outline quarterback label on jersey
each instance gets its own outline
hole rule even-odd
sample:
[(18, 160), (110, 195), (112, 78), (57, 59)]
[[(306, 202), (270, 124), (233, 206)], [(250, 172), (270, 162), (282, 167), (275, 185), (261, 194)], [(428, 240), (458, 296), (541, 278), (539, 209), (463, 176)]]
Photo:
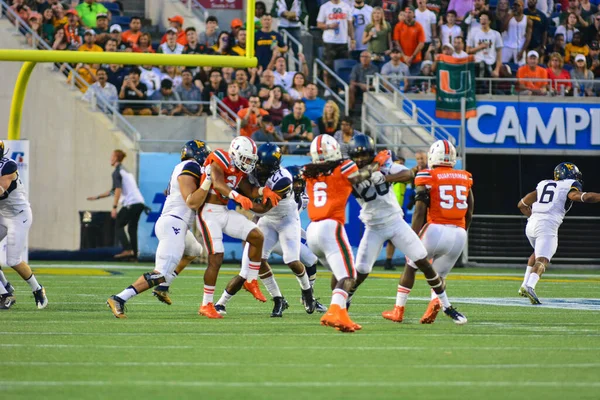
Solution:
[[(233, 190), (237, 188), (239, 184), (247, 175), (235, 167), (232, 162), (228, 153), (221, 149), (216, 149), (208, 156), (204, 164), (205, 167), (214, 163), (220, 166), (223, 171), (226, 184)], [(210, 193), (220, 196), (220, 201), (224, 204), (228, 203), (229, 199), (216, 191), (214, 188), (211, 188)], [(204, 181), (205, 176), (203, 176), (201, 181)]]
[(469, 193), (473, 184), (472, 176), (469, 172), (462, 170), (458, 170), (448, 167), (439, 167), (429, 170), (424, 170), (418, 173), (415, 179), (415, 186), (426, 186), (429, 190), (430, 200), (430, 204), (427, 216), (428, 222), (438, 224), (454, 225), (465, 228), (465, 217), (468, 207), (467, 201)]
[(306, 178), (307, 187), (306, 191), (309, 197), (308, 212), (311, 221), (319, 221), (329, 219), (345, 224), (345, 209), (348, 198), (352, 191), (352, 186), (348, 177), (359, 170), (354, 162), (346, 159), (343, 163), (336, 167), (330, 175), (320, 176), (316, 178)]

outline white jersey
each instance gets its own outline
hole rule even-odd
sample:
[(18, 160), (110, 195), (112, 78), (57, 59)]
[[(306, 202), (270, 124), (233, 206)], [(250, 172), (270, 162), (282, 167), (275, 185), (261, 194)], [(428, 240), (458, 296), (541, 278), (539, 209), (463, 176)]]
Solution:
[(485, 32), (480, 29), (473, 29), (470, 33), (467, 39), (467, 46), (472, 48), (476, 47), (482, 43), (489, 43), (489, 47), (476, 52), (474, 58), (476, 62), (483, 62), (488, 65), (494, 65), (497, 61), (497, 56), (496, 51), (503, 47), (503, 41), (499, 32), (491, 29)]
[(322, 4), (319, 10), (317, 21), (329, 25), (338, 23), (338, 26), (334, 29), (328, 29), (324, 31), (322, 36), (323, 42), (331, 44), (347, 44), (349, 40), (348, 35), (348, 24), (352, 22), (352, 7), (345, 2), (341, 1), (337, 4), (335, 4), (331, 1), (325, 2), (327, 3)]
[(4, 157), (0, 159), (0, 174), (3, 176), (12, 174), (16, 172), (16, 178), (11, 183), (7, 190), (0, 196), (0, 215), (4, 217), (12, 217), (30, 208), (30, 206), (24, 186), (19, 177), (17, 164), (14, 160)]
[(446, 24), (441, 26), (441, 43), (442, 45), (449, 44), (453, 44), (454, 37), (455, 38), (463, 35), (462, 31), (459, 25), (454, 25), (450, 27)]
[(432, 40), (432, 25), (436, 26), (437, 20), (436, 14), (429, 10), (421, 11), (417, 8), (414, 12), (415, 16), (415, 20), (422, 26), (425, 34), (425, 42), (429, 44)]
[[(291, 173), (282, 167), (279, 170), (272, 174), (265, 184), (265, 187), (269, 188), (274, 192), (278, 194), (281, 198), (277, 206), (273, 208), (266, 213), (262, 215), (262, 218), (279, 219), (289, 215), (299, 215), (298, 210), (298, 206), (295, 200), (293, 189), (293, 179)], [(255, 176), (252, 173), (249, 177), (251, 183), (255, 185), (260, 186), (259, 182)]]
[(356, 41), (356, 45), (355, 50), (358, 51), (366, 50), (368, 48), (368, 44), (363, 44), (362, 41), (363, 35), (365, 28), (371, 21), (371, 16), (373, 9), (370, 5), (365, 4), (360, 8), (354, 7), (352, 11), (353, 20), (354, 28), (354, 38)]
[(526, 34), (528, 22), (528, 17), (525, 15), (523, 15), (521, 21), (517, 21), (515, 17), (512, 17), (509, 21), (508, 28), (506, 31), (506, 36), (504, 40), (504, 46), (514, 49), (520, 50), (523, 46), (525, 42), (526, 38)]
[(185, 200), (182, 196), (178, 179), (179, 175), (188, 175), (197, 179), (199, 185), (199, 179), (202, 175), (201, 168), (199, 164), (194, 160), (185, 160), (176, 165), (170, 179), (167, 191), (167, 196), (161, 215), (168, 215), (182, 220), (187, 224), (189, 228), (193, 228), (196, 212), (188, 207)]
[[(384, 224), (397, 217), (398, 213), (402, 218), (403, 212), (391, 187), (392, 185), (386, 182), (379, 185), (374, 185), (369, 181), (365, 181), (369, 185), (360, 190), (358, 185), (353, 186), (353, 192), (357, 200), (361, 207), (360, 218), (365, 225), (375, 225)], [(385, 175), (395, 174), (408, 169), (405, 165), (393, 163), (391, 157), (379, 170)]]
[(582, 191), (582, 186), (577, 180), (569, 179), (556, 181), (552, 180), (546, 180), (539, 182), (536, 188), (537, 194), (537, 200), (532, 206), (532, 214), (530, 219), (537, 220), (544, 220), (553, 222), (560, 226), (565, 215), (571, 207), (572, 203), (568, 198), (568, 194), (572, 190)]

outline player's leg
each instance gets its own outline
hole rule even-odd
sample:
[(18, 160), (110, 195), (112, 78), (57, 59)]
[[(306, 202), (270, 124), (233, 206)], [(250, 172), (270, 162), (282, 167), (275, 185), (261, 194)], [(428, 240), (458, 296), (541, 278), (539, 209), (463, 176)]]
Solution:
[(346, 332), (353, 332), (362, 328), (361, 326), (351, 321), (346, 308), (348, 293), (354, 286), (356, 277), (356, 271), (354, 267), (354, 260), (344, 227), (339, 222), (331, 220), (310, 223), (307, 231), (309, 248), (317, 255), (324, 254), (328, 264), (334, 276), (332, 283), (336, 283), (333, 289), (331, 304), (327, 312), (321, 319), (321, 324), (333, 327)]
[(386, 246), (386, 258), (384, 266), (385, 271), (386, 270), (396, 270), (395, 266), (393, 264), (393, 258), (395, 251), (395, 247), (391, 241), (388, 241), (387, 245)]
[(6, 248), (6, 257), (7, 265), (17, 272), (29, 285), (33, 293), (35, 302), (38, 309), (42, 309), (46, 307), (48, 303), (46, 295), (45, 288), (38, 282), (29, 265), (22, 260), (22, 254), (27, 244), (27, 239), (29, 230), (33, 221), (31, 210), (28, 208), (17, 216), (10, 218), (3, 217), (0, 221), (0, 225), (6, 228), (7, 247)]
[(130, 240), (126, 233), (125, 228), (131, 221), (131, 211), (129, 207), (122, 207), (119, 211), (116, 218), (115, 225), (116, 238), (123, 248), (123, 251), (115, 256), (115, 258), (122, 258), (131, 257), (135, 255), (132, 249)]
[(172, 273), (165, 276), (165, 281), (153, 289), (153, 295), (160, 301), (171, 306), (172, 301), (169, 295), (169, 289), (174, 279), (193, 261), (202, 254), (202, 247), (193, 234), (188, 228), (185, 238), (185, 248), (183, 256)]
[(535, 243), (535, 248), (534, 252), (536, 257), (535, 261), (525, 287), (525, 294), (529, 299), (532, 304), (537, 305), (541, 303), (535, 291), (536, 286), (542, 275), (545, 271), (549, 263), (557, 249), (558, 243), (558, 239), (556, 234), (550, 234), (537, 237)]
[(274, 306), (270, 317), (282, 317), (282, 313), (290, 306), (282, 295), (279, 287), (275, 279), (274, 275), (270, 266), (267, 259), (263, 259), (261, 263), (259, 274), (261, 281), (266, 288), (272, 298), (274, 302)]
[[(428, 259), (433, 258), (432, 266), (437, 273), (445, 280), (448, 275), (463, 251), (467, 238), (467, 234), (465, 230), (460, 227), (433, 225), (425, 234), (422, 238), (423, 243), (428, 251)], [(431, 294), (431, 300), (426, 311), (420, 321), (423, 324), (429, 324), (433, 323), (442, 307), (441, 303), (434, 291), (432, 289)]]
[[(267, 218), (263, 218), (258, 221), (258, 227), (263, 233), (264, 238), (262, 255), (262, 259), (268, 259), (271, 249), (278, 244), (278, 232), (272, 221)], [(261, 291), (258, 284), (259, 273), (261, 266), (254, 263), (250, 264), (248, 252), (246, 252), (244, 260), (248, 263), (248, 274), (244, 283), (244, 289), (248, 291), (258, 300), (262, 302), (266, 302), (266, 298)]]
[(518, 294), (523, 297), (527, 297), (525, 293), (525, 288), (528, 280), (531, 274), (533, 267), (534, 266), (536, 257), (535, 258), (535, 253), (532, 253), (528, 259), (526, 270), (525, 272), (523, 281), (519, 289)]
[[(6, 305), (6, 307), (2, 309), (7, 309), (11, 306), (16, 303), (16, 297), (14, 294), (14, 287), (7, 280), (0, 266), (0, 294), (4, 294), (4, 298), (0, 300), (0, 301)], [(7, 236), (8, 231), (4, 219), (0, 215), (0, 242)], [(7, 295), (10, 294), (10, 296)]]
[(354, 295), (359, 286), (364, 282), (370, 273), (377, 258), (381, 251), (384, 242), (388, 239), (385, 235), (371, 227), (367, 226), (364, 234), (359, 244), (357, 255), (356, 264), (357, 278), (355, 283), (349, 294), (347, 308), (349, 308)]
[(527, 266), (523, 281), (519, 289), (518, 294), (523, 297), (527, 297), (526, 288), (527, 282), (531, 274), (535, 261), (536, 235), (536, 228), (538, 224), (538, 221), (534, 219), (529, 219), (527, 223), (525, 232), (528, 240), (531, 246), (534, 251), (531, 255), (528, 260)]
[(224, 255), (223, 234), (223, 228), (226, 222), (227, 216), (227, 208), (220, 206), (206, 203), (198, 214), (198, 225), (202, 234), (205, 247), (208, 253), (208, 263), (204, 275), (204, 290), (202, 303), (197, 314), (213, 319), (218, 319), (223, 317), (215, 310), (214, 303), (214, 292), (220, 268), (223, 262)]
[(127, 229), (131, 247), (133, 253), (133, 257), (138, 257), (138, 240), (137, 236), (139, 220), (141, 215), (144, 210), (144, 204), (136, 204), (130, 207), (129, 216), (129, 220), (127, 225)]
[(155, 230), (159, 243), (156, 252), (155, 268), (150, 272), (144, 273), (132, 284), (117, 294), (112, 296), (107, 300), (107, 304), (116, 318), (126, 318), (124, 311), (125, 303), (132, 298), (145, 291), (166, 281), (166, 276), (172, 275), (175, 269), (183, 255), (185, 248), (185, 238), (188, 228), (186, 223), (181, 219), (168, 216), (161, 216), (156, 223)]

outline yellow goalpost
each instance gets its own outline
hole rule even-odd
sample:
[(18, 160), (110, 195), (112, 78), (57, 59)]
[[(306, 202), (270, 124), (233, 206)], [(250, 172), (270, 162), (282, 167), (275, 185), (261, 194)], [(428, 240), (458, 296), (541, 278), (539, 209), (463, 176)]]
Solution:
[(193, 67), (204, 66), (242, 68), (248, 68), (257, 67), (258, 61), (254, 54), (255, 23), (254, 16), (255, 0), (248, 0), (246, 17), (247, 33), (246, 57), (214, 55), (172, 55), (143, 53), (89, 52), (65, 51), (23, 50), (0, 49), (0, 61), (24, 62), (15, 84), (9, 117), (8, 130), (8, 140), (19, 140), (21, 120), (27, 86), (32, 72), (37, 63), (65, 63), (147, 65), (168, 65)]

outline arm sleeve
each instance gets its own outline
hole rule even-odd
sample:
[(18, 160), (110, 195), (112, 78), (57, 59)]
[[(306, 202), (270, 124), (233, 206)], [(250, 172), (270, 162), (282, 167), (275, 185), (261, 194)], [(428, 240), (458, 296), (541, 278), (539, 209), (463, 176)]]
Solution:
[(292, 182), (288, 177), (284, 177), (276, 181), (272, 188), (272, 190), (283, 198), (288, 196), (287, 195), (291, 192), (292, 186)]
[(570, 191), (575, 190), (580, 192), (584, 191), (583, 190), (581, 183), (577, 181), (574, 181), (571, 186)]
[(358, 172), (358, 168), (356, 164), (351, 160), (345, 160), (341, 165), (341, 172), (343, 176), (348, 177), (353, 174), (353, 173)]
[(15, 161), (13, 160), (9, 160), (2, 168), (1, 174), (2, 176), (9, 175), (13, 173), (17, 172), (17, 165)]
[(423, 170), (419, 172), (418, 172), (416, 176), (414, 184), (416, 185), (414, 186), (423, 186), (430, 187), (433, 180), (433, 179), (432, 175), (431, 175), (429, 170)]
[(118, 188), (122, 188), (122, 179), (120, 166), (113, 171), (112, 177), (113, 181), (112, 190), (114, 190)]
[(192, 176), (193, 177), (199, 179), (201, 175), (201, 171), (200, 166), (197, 162), (188, 162), (183, 168), (179, 176), (186, 175)]

